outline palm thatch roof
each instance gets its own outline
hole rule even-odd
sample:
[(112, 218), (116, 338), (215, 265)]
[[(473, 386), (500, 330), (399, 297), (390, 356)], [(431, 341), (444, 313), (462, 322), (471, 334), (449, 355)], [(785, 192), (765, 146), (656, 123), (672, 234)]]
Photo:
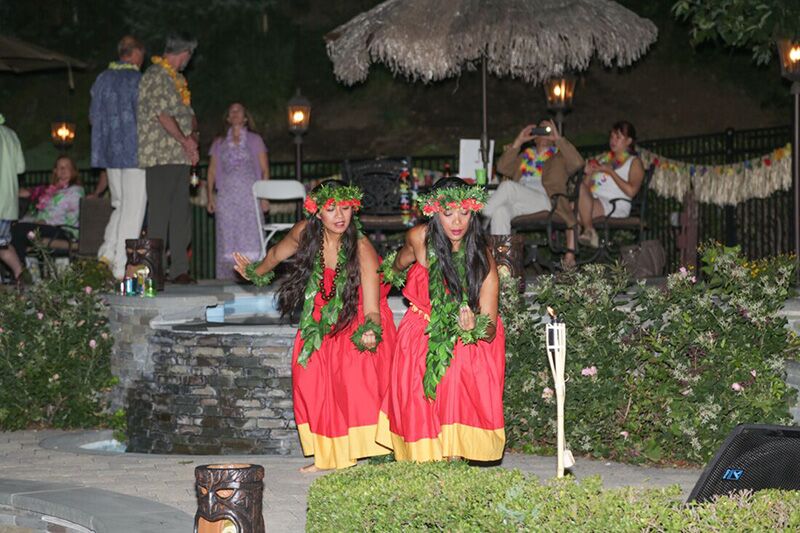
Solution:
[(462, 68), (473, 69), (485, 54), (488, 70), (498, 76), (510, 76), (535, 84), (570, 71), (585, 70), (595, 55), (605, 66), (628, 66), (638, 59), (657, 38), (657, 28), (652, 22), (609, 0), (387, 0), (335, 29), (326, 36), (328, 54), (333, 63), (335, 76), (347, 86), (366, 80), (371, 62), (382, 62), (393, 71), (413, 81), (432, 82), (459, 74)]

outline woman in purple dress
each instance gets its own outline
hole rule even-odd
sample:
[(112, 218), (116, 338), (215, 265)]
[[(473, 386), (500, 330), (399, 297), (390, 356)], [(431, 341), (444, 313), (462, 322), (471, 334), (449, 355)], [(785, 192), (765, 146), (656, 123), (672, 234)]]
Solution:
[[(252, 194), (252, 185), (259, 179), (269, 179), (269, 170), (267, 150), (261, 136), (253, 130), (254, 123), (249, 111), (241, 104), (235, 101), (228, 109), (225, 116), (227, 130), (224, 136), (217, 137), (211, 147), (207, 182), (208, 198), (207, 211), (216, 216), (216, 279), (235, 279), (233, 251), (240, 252), (253, 262), (261, 258), (259, 226)], [(262, 210), (268, 207), (262, 204)]]

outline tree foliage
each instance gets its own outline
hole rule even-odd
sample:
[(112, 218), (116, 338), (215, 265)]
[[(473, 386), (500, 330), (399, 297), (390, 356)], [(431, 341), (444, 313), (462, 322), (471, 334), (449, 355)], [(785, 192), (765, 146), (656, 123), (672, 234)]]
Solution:
[(673, 4), (673, 13), (677, 18), (689, 21), (692, 27), (690, 31), (691, 42), (695, 45), (710, 41), (722, 41), (726, 46), (751, 49), (753, 60), (758, 64), (765, 64), (769, 62), (775, 49), (775, 40), (781, 38), (793, 38), (800, 35), (800, 2), (783, 0), (679, 0)]

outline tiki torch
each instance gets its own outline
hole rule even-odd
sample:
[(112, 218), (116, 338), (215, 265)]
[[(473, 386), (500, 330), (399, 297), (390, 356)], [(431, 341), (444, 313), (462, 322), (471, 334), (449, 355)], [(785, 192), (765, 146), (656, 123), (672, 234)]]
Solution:
[(564, 469), (574, 466), (574, 459), (571, 452), (565, 448), (564, 425), (565, 377), (566, 342), (565, 325), (563, 321), (558, 319), (553, 309), (548, 306), (547, 311), (551, 318), (550, 323), (546, 325), (546, 343), (548, 360), (553, 377), (557, 408), (557, 478), (564, 477)]

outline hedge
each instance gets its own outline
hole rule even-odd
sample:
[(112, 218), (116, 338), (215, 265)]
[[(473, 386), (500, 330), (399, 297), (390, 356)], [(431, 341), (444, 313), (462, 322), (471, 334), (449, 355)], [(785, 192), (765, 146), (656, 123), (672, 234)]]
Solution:
[(308, 498), (307, 532), (348, 531), (402, 532), (417, 531), (500, 532), (525, 531), (559, 532), (568, 531), (618, 532), (639, 531), (695, 531), (700, 532), (797, 530), (800, 526), (800, 492), (771, 490), (720, 498), (712, 503), (686, 505), (682, 502), (680, 486), (663, 489), (639, 489), (631, 488), (603, 490), (598, 477), (581, 480), (555, 480), (545, 484), (516, 470), (470, 467), (464, 462), (419, 464), (404, 462), (373, 466), (365, 465), (321, 477), (312, 484)]

